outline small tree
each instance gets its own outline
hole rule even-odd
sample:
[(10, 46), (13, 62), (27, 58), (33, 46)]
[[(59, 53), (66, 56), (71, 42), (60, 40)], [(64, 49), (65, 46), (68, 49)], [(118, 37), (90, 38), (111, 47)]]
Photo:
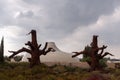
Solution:
[[(90, 46), (86, 46), (84, 50), (80, 52), (72, 52), (76, 54), (71, 57), (75, 57), (81, 54), (85, 55), (84, 56), (84, 59), (87, 59), (85, 60), (90, 66), (92, 71), (93, 70), (99, 70), (103, 69), (104, 66), (101, 65), (102, 63), (103, 58), (108, 55), (114, 56), (108, 52), (102, 53), (105, 51), (103, 50), (107, 48), (107, 46), (103, 45), (102, 47), (98, 47), (98, 39), (97, 41), (98, 36), (94, 35), (93, 37), (92, 44), (91, 42)], [(99, 54), (98, 52), (101, 50), (101, 51)]]
[(0, 62), (4, 62), (4, 36), (1, 41), (0, 50)]
[[(49, 44), (46, 42), (46, 43), (43, 49), (39, 49), (41, 47), (41, 44), (39, 46), (37, 42), (37, 35), (36, 35), (36, 30), (31, 30), (31, 32), (27, 34), (31, 34), (32, 38), (31, 39), (32, 39), (32, 41), (28, 41), (27, 43), (25, 43), (25, 45), (29, 46), (29, 49), (28, 49), (24, 47), (21, 49), (17, 51), (9, 51), (9, 52), (13, 53), (11, 56), (8, 57), (11, 58), (14, 57), (16, 55), (22, 52), (26, 52), (29, 53), (31, 55), (31, 58), (28, 58), (29, 61), (30, 63), (30, 67), (36, 66), (35, 65), (39, 65), (41, 62), (40, 62), (40, 57), (41, 55), (46, 55), (46, 54), (51, 51), (55, 51), (52, 48), (49, 48), (47, 49), (47, 45)], [(46, 49), (47, 49), (47, 50)]]

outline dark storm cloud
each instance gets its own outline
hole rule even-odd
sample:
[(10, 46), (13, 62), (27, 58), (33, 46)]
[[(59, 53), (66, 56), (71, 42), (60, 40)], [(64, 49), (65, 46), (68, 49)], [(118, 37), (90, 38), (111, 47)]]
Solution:
[[(36, 26), (39, 26), (39, 29), (43, 29), (47, 31), (42, 33), (48, 35), (45, 33), (47, 32), (49, 34), (56, 34), (56, 29), (58, 34), (60, 35), (56, 35), (52, 36), (55, 38), (59, 38), (67, 36), (70, 33), (79, 26), (85, 26), (93, 23), (97, 21), (98, 18), (102, 15), (104, 15), (111, 14), (116, 6), (117, 6), (116, 1), (118, 0), (73, 0), (75, 1), (71, 0), (23, 0), (23, 2), (17, 4), (19, 5), (13, 6), (15, 7), (19, 7), (19, 6), (24, 9), (20, 9), (14, 11), (14, 13), (15, 15), (15, 11), (16, 11), (17, 18), (11, 17), (13, 15), (12, 12), (10, 14), (10, 11), (13, 11), (11, 8), (9, 10), (9, 6), (12, 4), (6, 4), (6, 6), (2, 5), (2, 7), (5, 7), (4, 10), (1, 11), (2, 18), (0, 20), (2, 24), (13, 25), (24, 27), (29, 27), (29, 29), (36, 28)], [(35, 9), (38, 8), (38, 10), (36, 13)], [(30, 5), (31, 7), (31, 8), (29, 7)], [(5, 1), (4, 2), (5, 4)], [(18, 14), (20, 15), (17, 15)]]
[(115, 0), (114, 1), (112, 0), (73, 0), (75, 1), (71, 0), (54, 0), (48, 1), (50, 0), (43, 0), (45, 1), (41, 0), (39, 1), (37, 0), (23, 0), (27, 2), (27, 3), (31, 3), (31, 5), (38, 4), (38, 6), (41, 5), (43, 6), (45, 11), (47, 12), (50, 17), (51, 21), (58, 23), (59, 23), (60, 20), (62, 24), (63, 23), (67, 23), (72, 22), (71, 24), (77, 22), (75, 23), (79, 23), (81, 25), (88, 25), (88, 24), (93, 22), (97, 20), (100, 15), (110, 14), (114, 9), (116, 6)]
[(104, 15), (111, 14), (116, 6), (117, 6), (118, 3), (115, 2), (118, 0), (73, 0), (75, 1), (71, 0), (43, 0), (45, 1), (41, 0), (22, 0), (31, 5), (35, 5), (39, 6), (40, 5), (45, 9), (43, 10), (48, 16), (49, 21), (47, 21), (51, 23), (45, 27), (50, 28), (49, 32), (51, 33), (55, 33), (56, 31), (54, 30), (58, 30), (58, 33), (61, 34), (68, 34), (72, 31), (79, 26), (88, 25), (93, 23), (102, 15)]

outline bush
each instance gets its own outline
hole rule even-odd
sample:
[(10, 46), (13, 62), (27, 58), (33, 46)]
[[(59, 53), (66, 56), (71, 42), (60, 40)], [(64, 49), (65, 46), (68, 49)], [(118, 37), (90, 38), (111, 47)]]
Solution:
[(26, 80), (26, 78), (22, 75), (18, 75), (14, 77), (10, 80)]
[(107, 63), (106, 65), (107, 60), (108, 59), (104, 58), (99, 60), (100, 66), (104, 68), (107, 67)]
[(28, 63), (3, 63), (5, 64), (1, 64), (0, 67), (0, 80), (85, 80), (91, 75), (95, 74), (102, 75), (102, 76), (106, 75), (110, 78), (112, 78), (107, 80), (120, 80), (120, 69), (107, 69), (106, 67), (106, 71), (101, 71), (103, 72), (98, 71), (94, 72), (88, 72), (87, 69), (82, 69), (78, 67), (69, 66), (57, 65), (50, 67), (47, 66), (43, 64), (41, 65), (36, 66), (32, 68), (29, 68), (29, 67)]

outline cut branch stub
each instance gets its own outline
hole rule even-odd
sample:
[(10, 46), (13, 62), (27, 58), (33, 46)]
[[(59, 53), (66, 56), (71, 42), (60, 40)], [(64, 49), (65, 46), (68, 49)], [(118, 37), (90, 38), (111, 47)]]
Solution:
[(98, 36), (96, 35), (94, 35), (93, 38), (91, 45), (91, 47), (96, 48), (98, 48), (98, 39), (97, 41)]
[(36, 30), (30, 30), (32, 31), (27, 34), (31, 34), (32, 38), (31, 36), (32, 43), (34, 46), (34, 47), (38, 46), (37, 41), (37, 37)]

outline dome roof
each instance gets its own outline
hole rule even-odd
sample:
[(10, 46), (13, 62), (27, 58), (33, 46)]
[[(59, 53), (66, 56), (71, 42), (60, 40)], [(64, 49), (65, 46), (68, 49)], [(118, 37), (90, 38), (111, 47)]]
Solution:
[[(58, 48), (57, 47), (54, 42), (48, 42), (48, 44), (47, 48), (51, 47), (52, 48), (56, 51), (54, 52), (50, 52), (46, 54), (48, 55), (41, 55), (40, 58), (41, 62), (56, 62), (60, 63), (63, 62), (70, 63), (75, 62), (79, 62), (79, 59), (77, 58), (72, 58), (72, 54), (71, 53), (67, 53), (62, 51)], [(30, 57), (30, 55), (29, 54), (25, 54), (25, 55), (22, 60), (23, 61), (27, 62), (28, 60), (26, 59)]]

